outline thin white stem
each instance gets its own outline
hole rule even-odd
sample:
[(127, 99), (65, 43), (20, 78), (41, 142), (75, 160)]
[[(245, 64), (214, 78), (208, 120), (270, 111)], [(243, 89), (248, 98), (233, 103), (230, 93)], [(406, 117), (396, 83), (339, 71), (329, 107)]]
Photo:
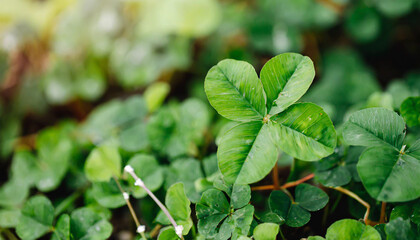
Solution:
[(124, 170), (128, 173), (134, 178), (135, 182), (134, 184), (144, 189), (147, 193), (156, 203), (162, 210), (164, 213), (168, 218), (173, 226), (174, 226), (176, 234), (182, 239), (183, 239), (182, 233), (183, 229), (183, 225), (177, 225), (177, 224), (167, 209), (155, 195), (146, 187), (144, 183), (135, 173), (133, 168), (129, 165), (125, 166)]

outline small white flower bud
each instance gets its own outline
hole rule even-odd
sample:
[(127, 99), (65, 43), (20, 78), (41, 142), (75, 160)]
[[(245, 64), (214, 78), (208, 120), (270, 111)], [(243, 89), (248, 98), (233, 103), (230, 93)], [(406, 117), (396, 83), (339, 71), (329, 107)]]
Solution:
[(128, 200), (129, 198), (129, 194), (126, 192), (124, 192), (122, 193), (125, 200)]
[(138, 226), (137, 231), (139, 233), (144, 233), (146, 229), (147, 228), (143, 225), (139, 225), (141, 226)]
[(175, 231), (178, 236), (182, 236), (183, 226), (181, 225), (179, 225), (175, 227)]
[(133, 173), (134, 171), (134, 169), (129, 165), (128, 165), (124, 167), (124, 171), (128, 172), (129, 173)]

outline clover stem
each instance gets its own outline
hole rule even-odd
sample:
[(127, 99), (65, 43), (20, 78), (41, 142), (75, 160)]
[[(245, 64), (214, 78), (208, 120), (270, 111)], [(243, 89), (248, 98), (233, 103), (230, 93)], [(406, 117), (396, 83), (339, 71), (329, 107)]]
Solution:
[(141, 237), (145, 239), (145, 240), (147, 239), (144, 233), (145, 227), (146, 226), (141, 225), (133, 208), (129, 199), (129, 194), (123, 190), (123, 189), (118, 180), (114, 175), (113, 178), (117, 185), (120, 191), (123, 195), (124, 199), (132, 217), (133, 218), (137, 228), (137, 232), (140, 233)]
[(153, 238), (157, 236), (159, 232), (159, 231), (162, 227), (162, 225), (158, 224), (150, 231), (150, 236)]
[(129, 165), (125, 166), (124, 170), (128, 173), (133, 177), (135, 181), (135, 185), (140, 187), (144, 189), (147, 193), (155, 202), (161, 209), (165, 215), (166, 215), (173, 226), (177, 235), (182, 239), (184, 239), (182, 234), (183, 226), (181, 225), (177, 225), (177, 224), (167, 209), (153, 193), (146, 187), (144, 183), (135, 173), (133, 168)]
[(273, 190), (275, 189), (274, 185), (265, 185), (263, 186), (256, 186), (251, 188), (252, 191), (258, 191), (269, 190)]
[(274, 189), (276, 190), (280, 189), (279, 180), (279, 171), (277, 161), (274, 167), (273, 166), (272, 174)]
[(282, 232), (281, 227), (280, 225), (279, 230), (279, 232), (282, 239), (285, 240), (286, 240), (286, 239)]
[(386, 202), (382, 202), (381, 207), (380, 220), (379, 222), (381, 223), (385, 223), (387, 219), (386, 218), (386, 204), (387, 204)]
[(365, 207), (366, 207), (366, 212), (364, 216), (364, 221), (367, 226), (369, 220), (368, 219), (370, 211), (370, 205), (359, 197), (358, 195), (354, 193), (347, 189), (340, 187), (330, 187), (345, 194), (351, 197), (357, 201)]
[(285, 185), (280, 186), (280, 188), (288, 188), (296, 186), (313, 178), (314, 176), (313, 172), (312, 174), (310, 174), (298, 180), (284, 184)]
[[(275, 185), (270, 185), (258, 186), (252, 187), (251, 190), (256, 191), (261, 190), (259, 191), (268, 190), (284, 189), (296, 186), (300, 184), (313, 178), (314, 176), (314, 174), (312, 173), (298, 180), (291, 182), (287, 183), (283, 185), (278, 188), (277, 189)], [(273, 172), (275, 171), (273, 168)]]

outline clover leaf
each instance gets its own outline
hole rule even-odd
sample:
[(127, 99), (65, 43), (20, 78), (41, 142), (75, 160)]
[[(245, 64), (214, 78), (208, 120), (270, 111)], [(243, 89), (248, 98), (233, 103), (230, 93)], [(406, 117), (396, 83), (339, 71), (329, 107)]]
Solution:
[(328, 200), (328, 196), (325, 192), (318, 188), (308, 184), (301, 184), (296, 187), (295, 194), (295, 199), (293, 202), (287, 194), (281, 191), (274, 191), (270, 194), (269, 201), (269, 206), (272, 213), (277, 214), (281, 218), (285, 219), (286, 225), (293, 227), (299, 227), (304, 225), (309, 222), (311, 216), (310, 211), (317, 211), (323, 208), (327, 204)]
[(420, 97), (409, 97), (403, 101), (400, 108), (401, 114), (409, 127), (411, 127), (420, 125)]
[[(184, 183), (176, 183), (167, 189), (167, 193), (165, 198), (165, 202), (167, 209), (178, 225), (183, 225), (183, 235), (187, 235), (191, 228), (193, 223), (191, 217), (190, 218), (191, 213), (190, 202), (185, 193), (184, 187)], [(160, 211), (156, 217), (156, 221), (162, 224), (168, 225), (171, 224), (167, 216), (161, 211)]]
[(357, 170), (361, 180), (368, 193), (377, 200), (390, 202), (405, 201), (412, 200), (420, 196), (420, 187), (417, 183), (420, 179), (420, 141), (415, 142), (407, 151), (403, 145), (405, 134), (405, 124), (403, 119), (393, 111), (381, 108), (372, 108), (358, 111), (352, 114), (344, 125), (343, 135), (346, 142), (352, 145), (367, 146), (368, 148), (361, 154), (357, 166)]
[(113, 176), (120, 176), (121, 172), (121, 158), (118, 151), (117, 147), (104, 145), (94, 149), (89, 155), (86, 161), (84, 170), (86, 175), (89, 180), (94, 181), (108, 181)]
[(279, 226), (278, 224), (270, 223), (262, 223), (255, 227), (253, 234), (254, 239), (257, 240), (275, 240), (277, 235), (279, 231)]
[(310, 103), (295, 103), (307, 90), (312, 82), (315, 73), (312, 61), (307, 57), (292, 53), (284, 53), (273, 58), (264, 65), (259, 78), (252, 66), (245, 62), (228, 59), (220, 62), (208, 71), (205, 81), (205, 92), (210, 103), (219, 114), (227, 118), (241, 123), (226, 132), (219, 143), (218, 153), (219, 168), (227, 183), (246, 184), (257, 182), (267, 175), (277, 160), (279, 149), (294, 157), (308, 161), (316, 161), (332, 153), (336, 143), (336, 134), (331, 121), (322, 108)]
[(336, 222), (329, 227), (327, 231), (326, 238), (328, 240), (367, 240), (381, 240), (380, 234), (372, 227), (364, 224), (356, 220), (350, 219), (344, 219)]
[(18, 236), (24, 240), (36, 239), (44, 235), (52, 230), (54, 217), (54, 208), (50, 200), (43, 196), (35, 196), (28, 200), (25, 204), (22, 210), (21, 215), (16, 230)]
[(248, 203), (251, 197), (250, 193), (251, 191), (249, 185), (234, 185), (231, 196), (230, 203), (228, 201), (224, 193), (217, 189), (209, 189), (203, 193), (200, 201), (196, 206), (196, 212), (198, 220), (198, 230), (200, 234), (207, 238), (220, 239), (237, 239), (242, 235), (247, 236), (250, 229), (250, 226), (253, 219), (254, 207)]

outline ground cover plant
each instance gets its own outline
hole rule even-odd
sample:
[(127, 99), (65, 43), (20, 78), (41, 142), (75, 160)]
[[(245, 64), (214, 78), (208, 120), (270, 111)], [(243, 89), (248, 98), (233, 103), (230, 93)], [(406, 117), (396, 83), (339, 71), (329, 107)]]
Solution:
[(177, 239), (332, 240), (365, 240), (420, 239), (420, 62), (418, 58), (420, 51), (420, 2), (416, 0), (393, 1), (389, 0), (281, 0), (235, 1), (201, 0), (124, 1), (118, 0), (24, 0), (14, 1), (0, 0), (0, 26), (0, 239), (46, 239), (59, 240), (144, 239), (173, 240)]

